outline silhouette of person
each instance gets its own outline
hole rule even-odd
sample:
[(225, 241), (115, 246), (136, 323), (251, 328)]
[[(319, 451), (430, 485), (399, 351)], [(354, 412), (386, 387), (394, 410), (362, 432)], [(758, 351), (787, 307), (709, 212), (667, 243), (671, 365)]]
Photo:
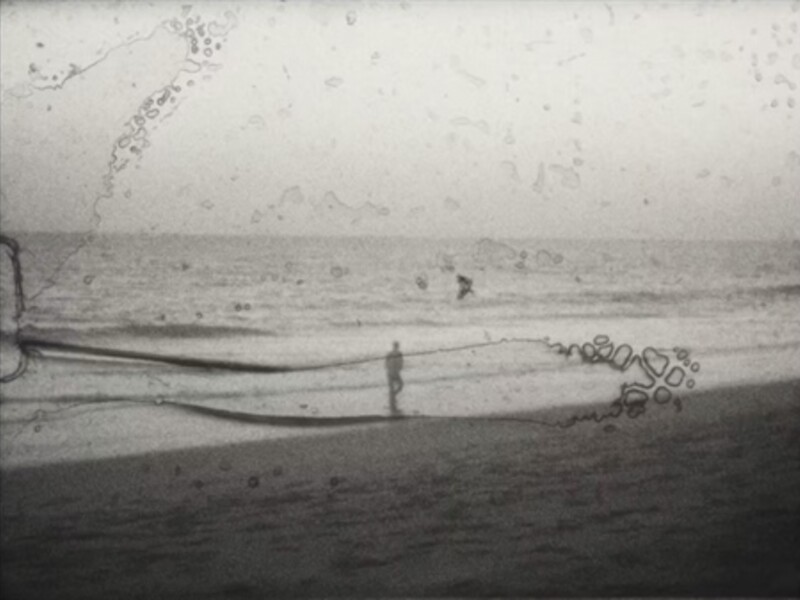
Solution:
[(403, 367), (403, 356), (399, 349), (399, 344), (396, 340), (393, 344), (393, 350), (387, 354), (385, 361), (389, 388), (389, 405), (392, 416), (399, 416), (402, 412), (398, 409), (397, 402), (397, 396), (403, 388), (404, 385), (400, 373)]

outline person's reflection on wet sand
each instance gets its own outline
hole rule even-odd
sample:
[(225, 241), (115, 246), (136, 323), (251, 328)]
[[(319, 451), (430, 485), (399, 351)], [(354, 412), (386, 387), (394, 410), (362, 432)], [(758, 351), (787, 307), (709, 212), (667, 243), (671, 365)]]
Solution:
[(402, 414), (397, 405), (397, 396), (403, 388), (404, 385), (400, 373), (403, 367), (403, 356), (399, 348), (399, 342), (395, 341), (393, 344), (393, 350), (388, 353), (385, 360), (389, 389), (389, 403), (390, 411), (392, 416), (399, 416)]

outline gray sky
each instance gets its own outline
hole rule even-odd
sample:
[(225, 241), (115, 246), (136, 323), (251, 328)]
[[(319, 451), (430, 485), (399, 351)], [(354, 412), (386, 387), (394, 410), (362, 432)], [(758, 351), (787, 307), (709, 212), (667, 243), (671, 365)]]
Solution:
[[(78, 2), (0, 4), (2, 229), (7, 230), (74, 230), (272, 234), (375, 234), (516, 237), (567, 237), (800, 239), (800, 36), (800, 2), (671, 3), (597, 2), (407, 2), (264, 3), (236, 2), (125, 4)], [(198, 16), (205, 25), (194, 53), (186, 27), (196, 28)]]

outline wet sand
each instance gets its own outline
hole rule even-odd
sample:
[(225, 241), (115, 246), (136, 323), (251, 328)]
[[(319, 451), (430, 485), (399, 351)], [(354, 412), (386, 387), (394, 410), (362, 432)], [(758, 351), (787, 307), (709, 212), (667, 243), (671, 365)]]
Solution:
[[(364, 596), (610, 595), (795, 596), (800, 588), (800, 454), (800, 379), (789, 382), (685, 394), (682, 412), (656, 405), (640, 418), (581, 424), (564, 430), (519, 423), (468, 421), (406, 421), (339, 435), (278, 440), (95, 461), (2, 470), (0, 520), (3, 598), (194, 598), (345, 595)], [(560, 419), (576, 412), (575, 406), (536, 412), (536, 418)]]

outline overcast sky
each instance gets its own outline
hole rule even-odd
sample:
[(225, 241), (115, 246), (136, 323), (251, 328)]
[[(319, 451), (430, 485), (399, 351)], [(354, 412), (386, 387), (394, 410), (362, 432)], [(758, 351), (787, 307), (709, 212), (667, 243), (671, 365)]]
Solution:
[(403, 235), (727, 239), (800, 239), (800, 2), (655, 3), (615, 2), (494, 2), (240, 2), (176, 3), (6, 2), (0, 5), (2, 230), (75, 230), (267, 234)]

